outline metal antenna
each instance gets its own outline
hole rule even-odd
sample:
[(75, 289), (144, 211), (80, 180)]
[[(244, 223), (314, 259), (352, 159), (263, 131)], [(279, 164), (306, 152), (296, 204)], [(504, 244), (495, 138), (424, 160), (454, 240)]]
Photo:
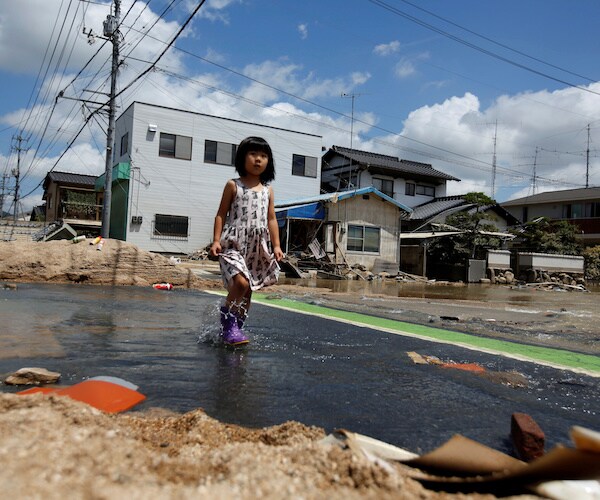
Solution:
[(351, 150), (353, 147), (353, 134), (354, 112), (354, 108), (355, 98), (363, 95), (365, 94), (355, 93), (342, 93), (341, 96), (343, 98), (350, 98), (351, 100), (351, 127), (350, 146)]

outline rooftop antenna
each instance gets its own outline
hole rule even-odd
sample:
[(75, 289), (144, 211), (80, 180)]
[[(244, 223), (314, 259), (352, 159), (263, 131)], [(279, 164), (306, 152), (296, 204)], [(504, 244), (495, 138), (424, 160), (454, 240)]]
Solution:
[(353, 147), (353, 134), (354, 112), (354, 108), (355, 98), (363, 95), (365, 94), (357, 93), (342, 93), (341, 96), (343, 98), (350, 98), (351, 100), (351, 124), (350, 145), (351, 150)]

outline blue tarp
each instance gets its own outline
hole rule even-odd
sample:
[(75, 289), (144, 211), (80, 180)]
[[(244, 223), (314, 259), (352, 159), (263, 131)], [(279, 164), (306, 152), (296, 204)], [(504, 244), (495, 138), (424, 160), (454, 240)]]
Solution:
[(284, 227), (286, 219), (291, 218), (296, 219), (319, 220), (323, 220), (325, 217), (325, 212), (323, 204), (321, 202), (317, 202), (278, 210), (276, 210), (276, 214), (279, 227)]

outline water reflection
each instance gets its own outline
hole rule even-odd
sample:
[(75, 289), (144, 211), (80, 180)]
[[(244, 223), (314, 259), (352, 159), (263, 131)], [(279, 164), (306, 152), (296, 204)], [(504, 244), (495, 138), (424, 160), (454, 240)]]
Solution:
[(397, 282), (390, 280), (375, 280), (371, 281), (355, 280), (300, 279), (286, 278), (281, 278), (278, 283), (306, 287), (308, 291), (324, 288), (336, 293), (349, 293), (361, 295), (383, 295), (391, 297), (398, 297), (432, 299), (465, 300), (512, 303), (534, 302), (541, 300), (559, 303), (569, 297), (566, 301), (577, 303), (596, 302), (600, 293), (600, 287), (597, 283), (586, 286), (590, 293), (553, 291), (548, 293), (529, 287), (515, 285), (510, 287), (504, 286), (480, 284), (443, 283), (415, 283)]

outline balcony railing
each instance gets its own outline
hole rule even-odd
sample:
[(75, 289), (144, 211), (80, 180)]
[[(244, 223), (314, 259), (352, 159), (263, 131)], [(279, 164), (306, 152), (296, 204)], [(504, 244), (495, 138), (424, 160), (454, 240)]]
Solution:
[(85, 220), (100, 221), (102, 213), (102, 205), (82, 203), (72, 202), (66, 202), (62, 201), (59, 206), (59, 217), (63, 219), (72, 219)]

